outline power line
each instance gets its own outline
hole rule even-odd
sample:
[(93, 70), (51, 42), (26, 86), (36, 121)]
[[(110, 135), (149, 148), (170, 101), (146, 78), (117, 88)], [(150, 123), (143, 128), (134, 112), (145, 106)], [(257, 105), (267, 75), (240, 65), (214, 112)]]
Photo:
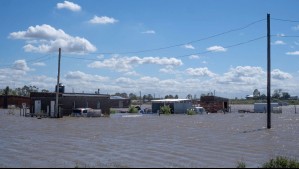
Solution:
[[(262, 36), (252, 39), (242, 42), (231, 45), (226, 46), (223, 48), (227, 49), (243, 45), (249, 43), (265, 38), (267, 36)], [(212, 51), (206, 51), (194, 53), (183, 55), (178, 56), (174, 56), (174, 58), (178, 58), (183, 57), (194, 55), (205, 54), (215, 52), (215, 51), (210, 50)], [(78, 57), (68, 56), (64, 56), (64, 57), (72, 59), (84, 60), (97, 61), (102, 61), (105, 59), (94, 59), (84, 58)]]
[[(227, 49), (242, 45), (255, 41), (265, 38), (267, 36), (263, 36), (256, 38), (243, 42), (238, 43), (231, 45), (223, 47), (223, 48)], [(184, 57), (193, 55), (197, 55), (211, 53), (216, 51), (211, 50), (209, 51), (202, 52), (196, 53), (194, 53), (186, 55), (177, 56), (176, 58), (179, 57)]]
[[(45, 61), (50, 59), (52, 57), (48, 56), (52, 54), (46, 54), (40, 57), (35, 59), (28, 60), (26, 61), (25, 59), (26, 63), (28, 63), (40, 61)], [(9, 68), (13, 66), (15, 64), (9, 64), (5, 65), (1, 65), (0, 68)]]
[(92, 53), (89, 54), (114, 54), (116, 53), (119, 54), (129, 54), (142, 53), (161, 50), (172, 48), (174, 47), (178, 47), (187, 44), (191, 44), (202, 41), (217, 37), (223, 35), (233, 32), (242, 30), (247, 28), (253, 25), (263, 21), (267, 19), (261, 19), (256, 21), (255, 21), (248, 24), (244, 26), (237, 28), (231, 29), (227, 31), (210, 36), (200, 39), (191, 41), (184, 43), (177, 44), (169, 46), (157, 48), (141, 50), (137, 51), (123, 52), (110, 52)]
[(279, 21), (288, 22), (299, 22), (299, 21), (295, 20), (282, 19), (276, 18), (272, 18), (270, 19)]

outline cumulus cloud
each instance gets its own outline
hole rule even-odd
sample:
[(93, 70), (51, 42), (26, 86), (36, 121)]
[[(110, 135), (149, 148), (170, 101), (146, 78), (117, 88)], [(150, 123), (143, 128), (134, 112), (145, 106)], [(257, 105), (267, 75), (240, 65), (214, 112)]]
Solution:
[(227, 49), (221, 46), (212, 46), (208, 48), (207, 47), (207, 51), (218, 52), (223, 52), (227, 51)]
[(118, 22), (118, 20), (116, 20), (116, 19), (105, 16), (103, 16), (99, 17), (95, 15), (93, 18), (94, 19), (89, 20), (89, 23), (96, 24), (112, 24)]
[(38, 66), (45, 66), (45, 63), (43, 62), (36, 62), (31, 65)]
[(277, 45), (283, 45), (287, 44), (283, 41), (279, 40), (276, 41), (272, 44)]
[(64, 8), (69, 10), (77, 12), (75, 11), (81, 11), (81, 7), (79, 5), (69, 1), (64, 1), (64, 3), (57, 3), (57, 7), (58, 9), (62, 9)]
[(230, 68), (230, 70), (222, 76), (220, 76), (216, 78), (219, 83), (224, 84), (234, 84), (232, 83), (238, 84), (251, 85), (256, 84), (260, 84), (261, 81), (264, 81), (266, 73), (263, 71), (261, 67), (245, 66), (238, 66), (234, 68)]
[(15, 32), (10, 33), (9, 38), (16, 39), (27, 40), (27, 44), (22, 48), (27, 52), (47, 53), (50, 52), (57, 52), (59, 48), (62, 48), (62, 51), (68, 53), (73, 53), (82, 54), (96, 51), (96, 47), (89, 42), (89, 41), (84, 38), (70, 36), (60, 29), (56, 29), (53, 27), (49, 25), (45, 24), (41, 25), (36, 25), (35, 27), (31, 26), (25, 31), (21, 31)]
[(153, 30), (148, 30), (141, 33), (145, 34), (153, 34), (157, 33)]
[(186, 73), (193, 76), (202, 77), (206, 76), (211, 77), (217, 76), (216, 75), (216, 74), (212, 72), (206, 67), (202, 68), (190, 68), (186, 69)]
[(110, 78), (96, 75), (87, 74), (83, 72), (79, 71), (71, 71), (69, 72), (65, 75), (66, 80), (67, 79), (81, 80), (84, 81), (98, 81), (103, 82), (101, 81), (106, 81)]
[(201, 58), (197, 55), (191, 55), (190, 54), (189, 59), (198, 59)]
[(279, 80), (291, 79), (292, 77), (292, 75), (288, 73), (282, 71), (278, 69), (275, 69), (271, 72), (272, 78)]
[(184, 48), (189, 49), (195, 49), (195, 47), (190, 44), (187, 44), (183, 46)]
[(296, 26), (295, 27), (294, 25), (293, 30), (298, 31), (299, 29), (299, 25)]
[(166, 66), (166, 67), (159, 70), (159, 72), (169, 74), (176, 74), (181, 73), (173, 68), (175, 67), (171, 65), (170, 65)]
[(14, 69), (19, 70), (26, 72), (30, 70), (30, 69), (27, 65), (26, 61), (24, 60), (18, 60), (14, 62), (13, 67)]
[(288, 52), (285, 54), (290, 55), (299, 55), (299, 51), (296, 51), (292, 52)]
[(101, 61), (96, 61), (88, 65), (88, 67), (95, 68), (106, 68), (114, 70), (121, 72), (129, 71), (132, 70), (134, 66), (139, 65), (146, 64), (150, 64), (165, 65), (165, 66), (169, 65), (176, 66), (180, 66), (183, 64), (181, 60), (174, 58), (170, 58), (162, 57), (164, 58), (156, 57), (145, 57), (143, 58), (135, 56), (131, 57), (117, 57), (117, 56)]

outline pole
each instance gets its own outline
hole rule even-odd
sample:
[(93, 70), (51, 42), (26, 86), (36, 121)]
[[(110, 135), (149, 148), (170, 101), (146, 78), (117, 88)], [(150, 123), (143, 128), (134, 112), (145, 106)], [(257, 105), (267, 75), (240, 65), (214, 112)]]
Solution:
[(55, 112), (55, 117), (59, 118), (60, 116), (59, 109), (59, 105), (57, 104), (59, 104), (58, 100), (59, 96), (59, 87), (60, 71), (60, 66), (61, 52), (61, 48), (59, 48), (59, 52), (58, 65), (58, 74), (57, 78), (56, 93), (56, 97)]
[(270, 30), (270, 14), (267, 14), (267, 128), (270, 129), (271, 127), (271, 48), (270, 44), (271, 42), (270, 35), (271, 37)]

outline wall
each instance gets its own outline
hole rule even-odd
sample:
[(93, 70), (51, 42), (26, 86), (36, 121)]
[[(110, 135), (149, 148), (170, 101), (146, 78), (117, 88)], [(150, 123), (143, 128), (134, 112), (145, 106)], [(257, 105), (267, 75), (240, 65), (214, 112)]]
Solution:
[(26, 103), (26, 107), (29, 107), (30, 105), (30, 99), (29, 97), (17, 96), (7, 96), (7, 101), (5, 104), (5, 96), (0, 96), (0, 108), (6, 108), (10, 105), (14, 105), (16, 107), (22, 107), (22, 103)]

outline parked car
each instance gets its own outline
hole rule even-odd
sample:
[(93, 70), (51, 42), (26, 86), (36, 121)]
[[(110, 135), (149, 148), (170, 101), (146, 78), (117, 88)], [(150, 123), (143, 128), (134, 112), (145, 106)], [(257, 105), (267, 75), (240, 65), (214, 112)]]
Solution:
[(77, 108), (73, 109), (73, 110), (71, 114), (72, 117), (102, 117), (103, 115), (101, 109), (84, 108), (83, 108)]
[(195, 107), (193, 108), (194, 110), (197, 114), (201, 114), (206, 113), (205, 109), (202, 107)]

